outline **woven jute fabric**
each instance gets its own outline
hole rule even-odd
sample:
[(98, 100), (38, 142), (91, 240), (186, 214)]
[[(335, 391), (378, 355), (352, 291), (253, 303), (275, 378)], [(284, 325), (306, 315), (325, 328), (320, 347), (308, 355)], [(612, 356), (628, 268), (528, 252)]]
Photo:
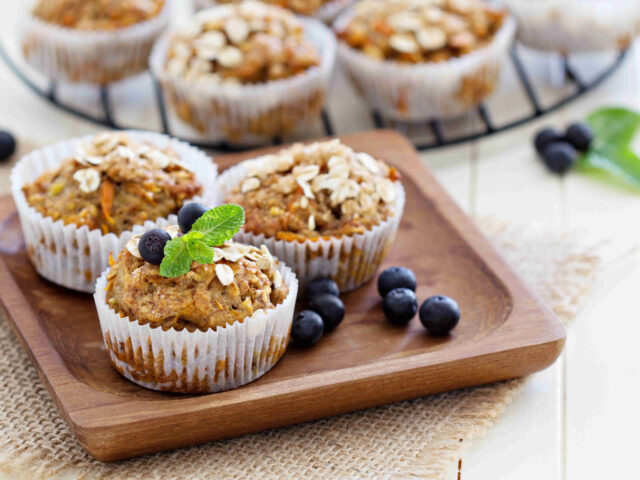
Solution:
[[(237, 438), (111, 464), (97, 462), (84, 452), (61, 417), (22, 348), (10, 330), (5, 318), (0, 323), (0, 472), (13, 479), (80, 478), (85, 479), (205, 479), (222, 478), (245, 479), (326, 479), (330, 478), (351, 479), (454, 479), (452, 470), (469, 440), (485, 432), (519, 391), (526, 379), (522, 379), (455, 391)], [(597, 252), (561, 235), (510, 228), (495, 222), (481, 221), (482, 226), (514, 267), (566, 324), (570, 321), (585, 298), (600, 262)]]

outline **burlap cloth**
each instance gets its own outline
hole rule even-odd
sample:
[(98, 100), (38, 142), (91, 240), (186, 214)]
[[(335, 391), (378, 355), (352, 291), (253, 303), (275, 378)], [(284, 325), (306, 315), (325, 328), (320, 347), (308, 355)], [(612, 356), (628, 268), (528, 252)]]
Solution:
[[(526, 379), (522, 379), (446, 393), (237, 438), (111, 464), (96, 462), (83, 451), (68, 428), (6, 321), (0, 318), (0, 471), (15, 479), (73, 478), (150, 479), (260, 478), (277, 479), (299, 478), (314, 479), (453, 478), (452, 469), (468, 441), (486, 431), (520, 390)], [(503, 224), (484, 220), (480, 224), (518, 271), (566, 323), (570, 321), (583, 301), (600, 263), (597, 249), (582, 246), (570, 237), (507, 227)]]

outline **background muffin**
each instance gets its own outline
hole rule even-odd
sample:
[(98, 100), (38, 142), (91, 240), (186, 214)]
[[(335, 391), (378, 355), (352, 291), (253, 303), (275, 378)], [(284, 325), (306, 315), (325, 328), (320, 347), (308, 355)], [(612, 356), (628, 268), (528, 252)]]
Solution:
[(21, 159), (11, 173), (11, 188), (19, 213), (29, 255), (38, 273), (55, 283), (78, 290), (92, 292), (95, 280), (106, 267), (110, 251), (118, 252), (136, 230), (154, 223), (166, 224), (174, 215), (185, 200), (201, 195), (209, 195), (218, 169), (204, 153), (184, 143), (159, 134), (139, 132), (107, 133), (81, 139), (74, 139), (35, 151)]
[(386, 1), (364, 0), (340, 16), (334, 25), (339, 41), (339, 56), (355, 86), (373, 108), (390, 118), (401, 120), (420, 120), (438, 116), (457, 116), (479, 104), (483, 99), (494, 91), (498, 83), (503, 58), (507, 55), (515, 29), (514, 21), (506, 16), (506, 12), (495, 8), (480, 0), (390, 0)]
[(74, 82), (104, 84), (117, 81), (147, 70), (149, 56), (154, 41), (167, 26), (173, 0), (38, 0), (27, 4), (31, 9), (24, 17), (21, 27), (21, 41), (23, 53), (27, 62), (50, 78)]
[(154, 49), (151, 61), (152, 69), (166, 90), (169, 102), (176, 114), (184, 121), (210, 138), (222, 138), (240, 142), (263, 141), (274, 136), (287, 134), (316, 119), (321, 111), (335, 56), (335, 42), (329, 30), (322, 24), (310, 19), (298, 19), (292, 13), (278, 7), (248, 0), (238, 5), (222, 5), (200, 12), (188, 27), (161, 39)]
[(395, 236), (402, 213), (405, 196), (396, 171), (365, 153), (358, 153), (336, 140), (305, 145), (297, 144), (274, 155), (268, 155), (244, 162), (224, 173), (219, 180), (219, 196), (226, 202), (236, 203), (245, 209), (246, 221), (244, 228), (236, 237), (241, 242), (257, 245), (264, 243), (280, 259), (289, 265), (297, 273), (303, 288), (316, 277), (328, 276), (335, 280), (343, 291), (353, 289), (370, 279), (385, 256)]

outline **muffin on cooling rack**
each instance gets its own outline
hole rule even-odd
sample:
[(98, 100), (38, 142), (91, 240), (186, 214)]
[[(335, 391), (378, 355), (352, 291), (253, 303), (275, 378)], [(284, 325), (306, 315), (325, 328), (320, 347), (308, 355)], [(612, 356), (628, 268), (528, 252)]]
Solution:
[(139, 73), (147, 69), (149, 56), (154, 41), (167, 26), (173, 0), (38, 0), (26, 4), (32, 8), (23, 17), (20, 27), (22, 51), (27, 62), (50, 78), (55, 80), (105, 85)]
[(505, 4), (511, 11), (518, 23), (518, 38), (524, 45), (537, 49), (562, 53), (628, 48), (640, 32), (640, 2), (625, 0), (505, 0)]
[(151, 68), (165, 89), (169, 103), (180, 118), (210, 139), (222, 139), (242, 143), (262, 142), (275, 136), (286, 135), (317, 119), (321, 111), (335, 57), (335, 40), (329, 30), (321, 23), (312, 19), (300, 19), (284, 9), (258, 2), (248, 1), (240, 4), (221, 5), (199, 12), (187, 28), (162, 38), (155, 46), (151, 59)]
[(119, 251), (135, 231), (156, 222), (166, 224), (187, 199), (210, 194), (217, 170), (206, 154), (183, 143), (158, 134), (131, 131), (124, 133), (104, 133), (96, 136), (69, 140), (32, 152), (21, 159), (11, 172), (11, 188), (20, 218), (29, 256), (37, 271), (48, 280), (66, 287), (82, 291), (93, 292), (95, 280), (106, 267), (110, 253)]
[[(155, 229), (132, 238), (109, 269), (97, 281), (95, 299), (106, 348), (114, 367), (126, 378), (142, 386), (158, 390), (187, 393), (214, 392), (231, 389), (255, 380), (274, 366), (284, 353), (287, 346), (297, 295), (297, 280), (291, 270), (273, 258), (266, 247), (257, 248), (228, 241), (241, 225), (242, 208), (234, 205), (225, 205), (205, 212), (180, 238), (178, 228)], [(225, 232), (215, 232), (215, 226), (224, 215)], [(233, 215), (239, 218), (234, 231), (228, 228)], [(198, 250), (198, 255), (191, 257), (187, 250)]]
[(403, 211), (405, 194), (395, 169), (365, 153), (357, 153), (337, 139), (308, 145), (297, 144), (278, 153), (246, 161), (224, 172), (219, 179), (217, 193), (222, 201), (236, 203), (246, 210), (246, 225), (236, 237), (237, 241), (254, 245), (265, 244), (274, 255), (289, 265), (298, 274), (303, 290), (313, 278), (328, 276), (335, 280), (342, 291), (352, 290), (372, 278), (388, 251), (395, 237)]
[(364, 0), (340, 15), (333, 26), (339, 38), (338, 55), (354, 85), (373, 109), (390, 118), (403, 121), (422, 120), (434, 117), (449, 117), (461, 115), (478, 104), (496, 89), (499, 80), (502, 61), (507, 56), (515, 30), (515, 23), (505, 12), (479, 0), (386, 0)]
[[(325, 22), (331, 22), (343, 9), (355, 0), (264, 0), (264, 2), (278, 5), (300, 15), (311, 16)], [(201, 9), (208, 8), (217, 4), (232, 3), (238, 3), (243, 0), (195, 0), (196, 9)]]

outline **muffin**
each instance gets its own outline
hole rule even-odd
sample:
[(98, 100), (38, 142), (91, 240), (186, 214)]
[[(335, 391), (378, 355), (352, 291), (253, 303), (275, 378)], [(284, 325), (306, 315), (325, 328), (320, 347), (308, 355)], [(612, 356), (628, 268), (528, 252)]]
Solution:
[[(292, 271), (273, 258), (266, 247), (257, 248), (227, 241), (215, 247), (208, 245), (215, 251), (209, 263), (191, 262), (184, 273), (165, 277), (164, 264), (158, 265), (145, 261), (140, 243), (149, 240), (135, 235), (103, 275), (97, 280), (95, 298), (105, 345), (113, 365), (125, 378), (150, 389), (186, 393), (215, 392), (234, 388), (255, 380), (274, 366), (284, 353), (288, 342), (297, 294), (297, 280)], [(172, 242), (179, 234), (178, 227), (167, 227)]]
[(236, 237), (239, 242), (255, 245), (265, 244), (274, 255), (289, 265), (296, 273), (303, 289), (316, 277), (327, 276), (335, 280), (342, 291), (352, 290), (372, 278), (390, 248), (398, 228), (405, 201), (405, 194), (395, 169), (365, 153), (357, 153), (337, 139), (308, 145), (297, 144), (278, 153), (245, 161), (220, 175), (217, 192), (220, 201), (235, 203), (245, 208), (246, 222), (243, 229)]
[(558, 52), (564, 54), (575, 52), (628, 48), (640, 32), (640, 2), (624, 0), (505, 0), (505, 4), (511, 11), (518, 23), (518, 38), (524, 45), (541, 50)]
[(159, 79), (166, 93), (169, 104), (180, 119), (210, 139), (222, 139), (237, 143), (252, 143), (261, 142), (293, 132), (316, 120), (321, 112), (335, 57), (335, 40), (331, 32), (321, 23), (312, 19), (298, 19), (292, 13), (278, 7), (248, 0), (240, 4), (218, 6), (198, 13), (187, 28), (161, 38), (154, 48), (151, 59), (151, 70)]
[(95, 136), (69, 140), (33, 152), (22, 158), (11, 172), (11, 189), (20, 217), (28, 254), (38, 273), (54, 283), (80, 291), (93, 292), (95, 281), (106, 267), (110, 251), (118, 253), (134, 232), (156, 223), (165, 224), (172, 219), (186, 200), (209, 195), (218, 171), (206, 154), (184, 143), (159, 134), (130, 131), (123, 133), (103, 133)]
[(515, 30), (515, 23), (504, 11), (491, 6), (480, 0), (364, 0), (345, 12), (335, 21), (334, 28), (339, 38), (338, 55), (354, 85), (373, 109), (388, 118), (402, 121), (423, 120), (433, 117), (456, 117), (476, 106), (495, 90), (499, 81), (502, 61), (507, 56)]
[(37, 0), (29, 3), (30, 9), (21, 22), (21, 43), (23, 54), (27, 62), (51, 79), (102, 85), (121, 80), (144, 71), (148, 68), (148, 58), (154, 41), (167, 26), (173, 0)]
[[(354, 0), (265, 0), (265, 3), (269, 3), (274, 4), (292, 11), (298, 15), (311, 16), (326, 23), (331, 21), (347, 6)], [(195, 0), (195, 5), (197, 10), (208, 8), (217, 4), (232, 3), (238, 3), (238, 0)]]

